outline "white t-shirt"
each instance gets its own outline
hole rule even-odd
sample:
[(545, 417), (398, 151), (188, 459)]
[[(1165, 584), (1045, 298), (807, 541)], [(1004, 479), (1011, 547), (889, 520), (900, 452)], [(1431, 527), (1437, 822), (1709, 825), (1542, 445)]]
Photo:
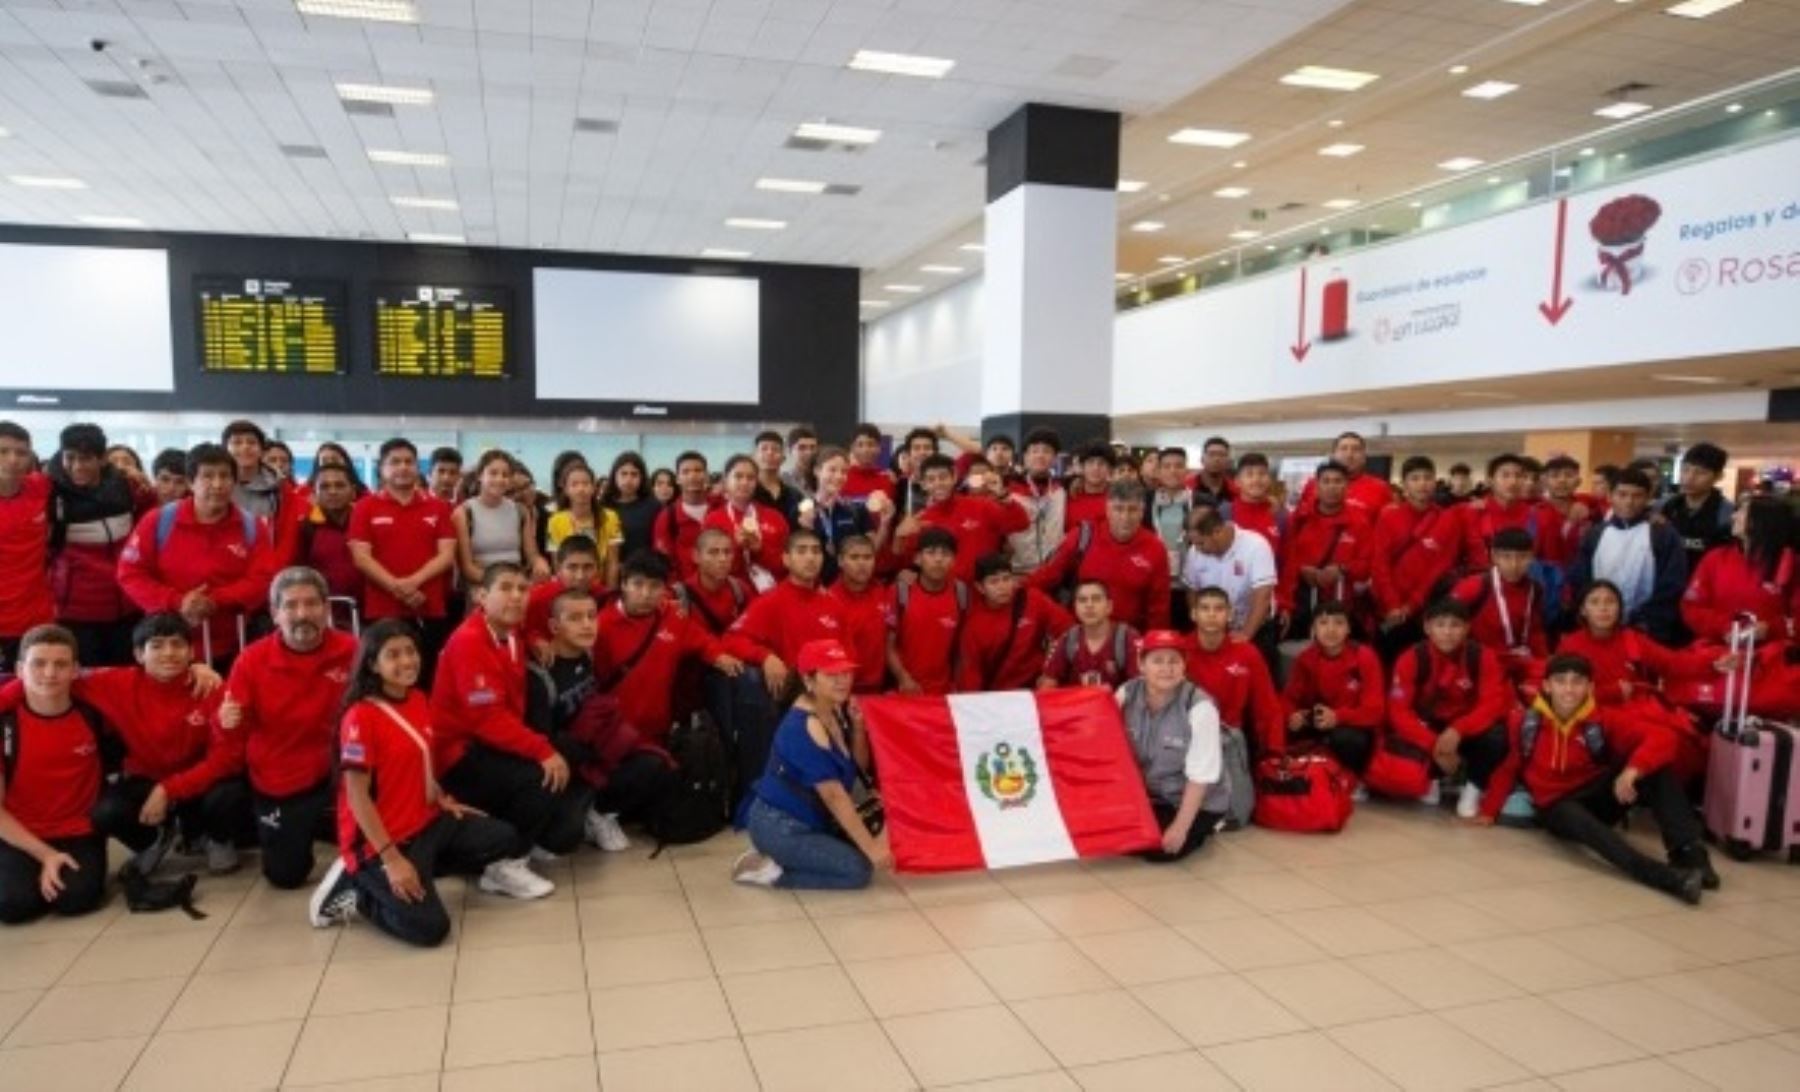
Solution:
[(1213, 585), (1223, 589), (1231, 598), (1231, 625), (1234, 630), (1242, 627), (1247, 618), (1252, 592), (1256, 589), (1276, 585), (1277, 573), (1273, 552), (1267, 540), (1257, 532), (1235, 527), (1233, 541), (1224, 554), (1219, 556), (1207, 555), (1191, 545), (1186, 551), (1181, 575), (1183, 586), (1194, 591)]

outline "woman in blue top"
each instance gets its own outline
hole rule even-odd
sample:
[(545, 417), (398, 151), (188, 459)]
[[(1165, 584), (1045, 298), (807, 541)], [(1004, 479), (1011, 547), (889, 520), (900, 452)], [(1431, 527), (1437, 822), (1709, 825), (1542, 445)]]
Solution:
[(742, 819), (754, 847), (739, 857), (733, 867), (733, 880), (743, 884), (808, 889), (856, 889), (868, 886), (875, 868), (891, 869), (893, 860), (885, 842), (867, 832), (850, 793), (859, 772), (841, 728), (857, 665), (836, 640), (818, 640), (802, 645), (796, 666), (806, 689), (778, 725), (766, 768), (747, 798)]

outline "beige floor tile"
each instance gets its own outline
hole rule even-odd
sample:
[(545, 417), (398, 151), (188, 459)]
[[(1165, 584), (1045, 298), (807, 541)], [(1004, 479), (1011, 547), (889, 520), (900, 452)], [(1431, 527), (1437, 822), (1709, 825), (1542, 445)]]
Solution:
[(953, 947), (964, 949), (1057, 939), (1057, 931), (1017, 898), (929, 907), (924, 910), (925, 917)]
[(1415, 1011), (1415, 1006), (1401, 995), (1345, 962), (1330, 961), (1245, 971), (1242, 976), (1315, 1028), (1407, 1014)]
[(266, 968), (253, 971), (232, 971), (197, 975), (190, 979), (162, 1026), (164, 1032), (302, 1019), (308, 1015), (325, 969), (324, 965), (298, 965)]
[(1730, 1092), (1792, 1092), (1800, 1065), (1800, 1055), (1783, 1047), (1771, 1039), (1755, 1039), (1711, 1047), (1695, 1051), (1667, 1055), (1663, 1060), (1692, 1075)]
[(1125, 989), (1045, 998), (1012, 1003), (1013, 1011), (1064, 1066), (1100, 1063), (1181, 1050), (1186, 1043)]
[(1365, 907), (1370, 912), (1432, 943), (1442, 945), (1493, 939), (1516, 933), (1515, 927), (1499, 918), (1472, 908), (1450, 895), (1437, 894), (1417, 898), (1371, 904)]
[[(1718, 914), (1725, 919), (1757, 930), (1784, 943), (1791, 949), (1800, 949), (1800, 880), (1789, 885), (1795, 897), (1760, 901), (1722, 907)], [(1709, 893), (1708, 902), (1713, 902)]]
[(1741, 926), (1721, 928), (1718, 922), (1703, 912), (1681, 910), (1670, 914), (1633, 919), (1625, 928), (1636, 930), (1715, 962), (1735, 962), (1788, 954), (1792, 946), (1759, 931)]
[(815, 923), (803, 917), (799, 920), (734, 926), (704, 930), (703, 938), (718, 974), (744, 973), (834, 963), (836, 958)]
[(880, 1026), (870, 1022), (746, 1036), (744, 1042), (763, 1088), (788, 1092), (842, 1092), (845, 1074), (855, 1073), (858, 1092), (891, 1092), (916, 1087), (914, 1078)]
[(1396, 1088), (1393, 1084), (1322, 1033), (1310, 1032), (1215, 1046), (1204, 1051), (1209, 1059), (1248, 1092), (1314, 1092), (1324, 1080), (1334, 1092), (1374, 1092)]
[(590, 897), (584, 894), (578, 899), (578, 914), (584, 938), (621, 937), (672, 931), (692, 931), (697, 927), (685, 897), (679, 890), (609, 895)]
[(614, 854), (578, 856), (572, 873), (573, 881), (579, 898), (618, 895), (681, 891), (681, 881), (672, 864), (664, 861), (617, 861)]
[(1526, 1079), (1531, 1075), (1523, 1067), (1434, 1015), (1422, 1013), (1336, 1027), (1327, 1032), (1333, 1040), (1409, 1092), (1454, 1092), (1458, 1090), (1484, 1088), (1500, 1082)]
[(147, 1041), (144, 1037), (60, 1044), (0, 1050), (0, 1088), (62, 1092), (115, 1092), (126, 1077)]
[(1018, 897), (1095, 891), (1107, 887), (1100, 878), (1083, 861), (1068, 861), (996, 870), (995, 877), (1009, 892)]
[(800, 891), (794, 892), (805, 912), (815, 919), (853, 914), (862, 914), (911, 909), (914, 905), (899, 885), (891, 879), (883, 878), (875, 881), (867, 888), (851, 891)]
[[(26, 989), (24, 990), (10, 990), (0, 994), (0, 1042), (3, 1042), (7, 1034), (36, 1004), (46, 991), (39, 989)], [(0, 963), (4, 963), (6, 956), (0, 952)]]
[(1063, 1070), (1019, 1075), (936, 1087), (932, 1092), (1082, 1092), (1081, 1086)]
[(701, 928), (714, 928), (761, 923), (802, 920), (807, 917), (804, 909), (794, 895), (788, 892), (729, 883), (728, 876), (720, 885), (688, 890), (689, 908)]
[(1639, 1061), (1558, 1075), (1556, 1085), (1565, 1092), (1709, 1092), (1714, 1086), (1657, 1059), (1644, 1059)]
[(291, 1083), (284, 1084), (283, 1088), (305, 1087), (310, 1092), (440, 1092), (440, 1073), (434, 1070), (430, 1072), (343, 1081), (335, 1081), (299, 1086)]
[(46, 992), (37, 1005), (16, 1024), (4, 1043), (6, 1048), (149, 1035), (155, 1030), (185, 985), (185, 978), (169, 978), (133, 982), (75, 986), (58, 986)]
[(1177, 931), (1225, 967), (1237, 971), (1318, 961), (1327, 957), (1324, 951), (1277, 921), (1266, 917), (1228, 919), (1178, 927)]
[(995, 901), (1013, 897), (995, 878), (984, 872), (969, 872), (896, 877), (897, 881), (912, 903), (921, 907), (971, 901)]
[(306, 1022), (286, 1073), (286, 1085), (308, 1085), (437, 1072), (442, 1066), (448, 1008), (442, 1005), (416, 1009), (313, 1017)]
[(1649, 974), (1678, 972), (1708, 966), (1712, 961), (1633, 929), (1621, 928), (1616, 922), (1550, 930), (1537, 934), (1539, 938), (1622, 977), (1638, 977)]
[(818, 920), (815, 925), (839, 960), (863, 960), (942, 952), (948, 949), (943, 937), (920, 911), (907, 909), (869, 914), (832, 916)]
[(1123, 889), (1119, 892), (1169, 926), (1197, 924), (1224, 919), (1258, 916), (1260, 911), (1232, 895), (1219, 883), (1186, 881), (1181, 883)]
[(1090, 891), (1032, 896), (1022, 900), (1033, 912), (1066, 937), (1145, 929), (1160, 924), (1150, 914), (1119, 893), (1108, 889)]
[(470, 907), (456, 926), (455, 933), (459, 947), (465, 950), (480, 948), (500, 948), (556, 942), (578, 942), (582, 933), (576, 905), (573, 899), (521, 901), (494, 896), (478, 895), (471, 897)]
[(759, 1085), (742, 1041), (734, 1037), (728, 1039), (653, 1047), (605, 1053), (599, 1056), (599, 1069), (604, 1092), (758, 1092)]
[(567, 992), (581, 992), (587, 989), (582, 945), (576, 943), (562, 942), (504, 948), (465, 950), (457, 956), (452, 999), (458, 1003)]
[(1649, 1053), (1665, 1053), (1704, 1047), (1748, 1037), (1749, 1031), (1717, 1018), (1676, 997), (1638, 982), (1623, 982), (1543, 995), (1545, 999)]
[(1527, 932), (1574, 928), (1593, 922), (1595, 918), (1591, 907), (1584, 899), (1571, 897), (1568, 889), (1561, 885), (1546, 884), (1491, 890), (1463, 895), (1461, 901), (1471, 907), (1509, 922), (1515, 930)]
[(1147, 1089), (1179, 1090), (1183, 1092), (1237, 1092), (1238, 1086), (1197, 1051), (1187, 1050), (1182, 1052), (1076, 1067), (1070, 1070), (1083, 1092), (1142, 1092)]
[(1749, 965), (1719, 967), (1645, 979), (1644, 984), (1755, 1035), (1770, 1035), (1785, 1029), (1800, 1028), (1800, 978), (1787, 979), (1787, 988), (1748, 973)]
[[(91, 942), (71, 940), (47, 940), (39, 943), (9, 945), (0, 950), (0, 962), (4, 963), (6, 975), (5, 984), (7, 989), (42, 989), (54, 985), (82, 954)], [(36, 930), (36, 923), (26, 928)]]
[(1130, 932), (1097, 934), (1072, 938), (1072, 943), (1118, 982), (1125, 985), (1136, 985), (1222, 972), (1224, 967), (1175, 931), (1166, 926)]
[(303, 1023), (297, 1020), (186, 1031), (165, 1031), (152, 1038), (123, 1086), (126, 1092), (189, 1092), (198, 1086), (219, 1090), (272, 1088), (279, 1085)]
[(1274, 915), (1276, 920), (1334, 957), (1342, 958), (1381, 952), (1417, 950), (1424, 942), (1419, 936), (1392, 923), (1363, 908), (1352, 906), (1337, 906), (1321, 909), (1294, 911)]
[(1424, 884), (1385, 865), (1360, 861), (1304, 869), (1304, 877), (1349, 903), (1357, 905), (1422, 897), (1431, 893)]
[(1021, 1021), (1003, 1005), (890, 1018), (881, 1023), (911, 1072), (927, 1087), (1054, 1069), (1057, 1063)]
[(1492, 1002), (1443, 1011), (1441, 1017), (1539, 1075), (1551, 1075), (1627, 1061), (1641, 1057), (1641, 1052), (1630, 1044), (1540, 998), (1530, 997)]
[(1343, 905), (1343, 899), (1324, 888), (1290, 872), (1247, 875), (1236, 878), (1227, 886), (1234, 896), (1263, 912), (1270, 914)]
[(1226, 974), (1134, 987), (1133, 992), (1146, 1006), (1192, 1045), (1203, 1047), (1305, 1030), (1305, 1022), (1238, 975)]
[(871, 1014), (851, 980), (839, 966), (830, 965), (722, 976), (721, 982), (740, 1033), (745, 1034), (868, 1020)]
[(627, 938), (591, 939), (584, 945), (587, 981), (590, 988), (612, 987), (712, 977), (714, 970), (704, 943), (697, 933), (667, 933)]
[(1442, 948), (1419, 948), (1414, 950), (1382, 953), (1352, 958), (1349, 963), (1428, 1011), (1519, 996), (1523, 993), (1519, 987)]
[(589, 995), (584, 991), (456, 1004), (450, 1010), (449, 1038), (443, 1066), (449, 1070), (594, 1053)]
[[(456, 964), (456, 952), (446, 948), (426, 951), (409, 950), (405, 959), (371, 961), (333, 962), (326, 970), (311, 1011), (313, 1015), (321, 1016), (446, 1005), (450, 1003)], [(398, 944), (389, 937), (388, 943)]]
[(1791, 986), (1795, 983), (1800, 983), (1800, 954), (1766, 958), (1739, 963), (1735, 965), (1738, 970), (1779, 986)]
[(71, 917), (48, 916), (23, 927), (10, 927), (0, 933), (0, 941), (9, 949), (15, 946), (29, 947), (37, 944), (78, 942), (85, 945), (104, 933), (125, 914), (122, 900), (115, 900), (92, 913)]
[(972, 967), (960, 956), (952, 952), (845, 963), (843, 967), (876, 1017), (887, 1017), (993, 1004), (998, 999)]
[(306, 925), (302, 918), (298, 928), (284, 929), (234, 922), (221, 932), (199, 968), (200, 973), (208, 973), (296, 965), (323, 965), (331, 959), (343, 930), (318, 930)]
[(965, 951), (962, 955), (997, 995), (1008, 1001), (1106, 989), (1117, 983), (1068, 941), (1042, 941), (1028, 944)]
[(68, 969), (59, 981), (64, 985), (81, 985), (173, 977), (190, 975), (197, 969), (216, 937), (216, 932), (200, 933), (171, 933), (152, 935), (101, 936)]
[(1616, 974), (1535, 936), (1513, 936), (1447, 945), (1449, 951), (1532, 993), (1578, 988), (1608, 982), (1617, 978)]
[(591, 1054), (577, 1056), (446, 1071), (442, 1074), (441, 1092), (519, 1092), (522, 1088), (535, 1092), (599, 1092), (599, 1077), (595, 1059)]
[(594, 990), (591, 995), (595, 1047), (601, 1052), (721, 1038), (736, 1035), (736, 1028), (717, 979), (657, 983)]

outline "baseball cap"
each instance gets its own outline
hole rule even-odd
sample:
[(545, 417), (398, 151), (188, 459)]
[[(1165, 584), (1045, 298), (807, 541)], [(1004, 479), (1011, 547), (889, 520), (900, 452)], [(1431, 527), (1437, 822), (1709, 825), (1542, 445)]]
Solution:
[(1188, 643), (1183, 636), (1172, 630), (1161, 629), (1148, 632), (1144, 637), (1140, 646), (1141, 653), (1148, 653), (1161, 650), (1185, 651)]
[(824, 639), (807, 642), (799, 651), (797, 667), (802, 674), (824, 673), (829, 674), (841, 674), (853, 672), (858, 666), (837, 640)]

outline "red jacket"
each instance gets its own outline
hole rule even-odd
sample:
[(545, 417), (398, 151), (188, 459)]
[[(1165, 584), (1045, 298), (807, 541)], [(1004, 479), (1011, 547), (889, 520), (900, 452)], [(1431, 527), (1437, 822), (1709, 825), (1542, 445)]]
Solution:
[(1705, 552), (1680, 603), (1683, 622), (1699, 637), (1727, 640), (1733, 620), (1747, 611), (1768, 624), (1770, 640), (1791, 635), (1790, 625), (1800, 618), (1800, 565), (1792, 548), (1784, 551), (1771, 580), (1764, 580), (1759, 568), (1751, 564), (1740, 545), (1734, 544)]
[[(1517, 781), (1522, 780), (1535, 805), (1542, 809), (1602, 778), (1614, 776), (1628, 766), (1648, 775), (1669, 766), (1675, 757), (1676, 743), (1674, 735), (1652, 724), (1595, 707), (1591, 699), (1567, 722), (1558, 721), (1547, 700), (1539, 697), (1530, 710), (1516, 709), (1508, 720), (1509, 753), (1495, 771), (1483, 796), (1482, 813), (1490, 818), (1497, 817)], [(1523, 726), (1529, 716), (1536, 716), (1539, 725), (1529, 755), (1523, 755)], [(1596, 756), (1590, 746), (1591, 726), (1599, 729), (1600, 754)]]
[(888, 470), (876, 467), (863, 467), (850, 462), (847, 468), (845, 482), (840, 495), (852, 500), (866, 502), (867, 497), (877, 492), (885, 493), (893, 500), (896, 488), (894, 476)]
[(1307, 644), (1293, 664), (1283, 689), (1283, 725), (1294, 711), (1311, 711), (1315, 706), (1324, 705), (1332, 710), (1340, 726), (1375, 731), (1381, 728), (1386, 719), (1384, 677), (1379, 659), (1371, 648), (1353, 640), (1335, 657), (1326, 655), (1316, 642)]
[(484, 613), (476, 610), (454, 631), (440, 655), (431, 694), (438, 771), (450, 771), (466, 754), (472, 743), (479, 742), (496, 750), (541, 762), (555, 753), (548, 739), (525, 724), (526, 696), (526, 654), (522, 634), (513, 633), (502, 639), (496, 638)]
[(1381, 614), (1405, 607), (1415, 617), (1423, 612), (1433, 588), (1445, 577), (1468, 566), (1466, 518), (1469, 510), (1464, 504), (1445, 507), (1430, 504), (1419, 510), (1404, 502), (1384, 507), (1376, 521), (1370, 553), (1371, 585), (1375, 604)]
[[(1388, 480), (1365, 471), (1349, 479), (1346, 492), (1345, 506), (1362, 513), (1371, 524), (1381, 510), (1395, 502), (1394, 492)], [(1317, 480), (1315, 476), (1306, 480), (1296, 512), (1316, 508)]]
[[(601, 612), (594, 653), (595, 675), (604, 680), (644, 648), (643, 652), (610, 692), (618, 696), (622, 717), (641, 732), (645, 740), (659, 744), (666, 739), (672, 724), (676, 681), (683, 662), (716, 663), (725, 653), (723, 647), (694, 618), (681, 616), (672, 605), (665, 604), (658, 612), (638, 618), (627, 613), (622, 600), (616, 600)], [(657, 635), (645, 643), (654, 625)]]
[(1515, 584), (1500, 580), (1500, 594), (1495, 593), (1496, 576), (1493, 569), (1465, 577), (1454, 585), (1451, 595), (1472, 609), (1470, 638), (1499, 655), (1514, 683), (1524, 681), (1532, 660), (1541, 660), (1549, 655), (1549, 645), (1545, 632), (1543, 590), (1528, 576)]
[(192, 683), (185, 675), (171, 682), (159, 682), (140, 667), (101, 669), (85, 673), (75, 682), (74, 696), (99, 710), (124, 743), (123, 769), (126, 774), (160, 783), (171, 800), (177, 803), (200, 796), (214, 783), (215, 769), (206, 763), (213, 719), (223, 696), (223, 689), (199, 700), (191, 694)]
[(1066, 491), (1067, 497), (1065, 511), (1065, 532), (1072, 530), (1084, 523), (1093, 524), (1097, 530), (1103, 530), (1106, 522), (1108, 489), (1103, 489), (1096, 493), (1086, 492), (1078, 478), (1070, 482)]
[(1283, 610), (1293, 610), (1301, 590), (1299, 570), (1304, 567), (1322, 567), (1328, 563), (1339, 567), (1344, 575), (1336, 589), (1320, 589), (1321, 599), (1334, 599), (1349, 604), (1357, 597), (1359, 587), (1370, 580), (1370, 548), (1372, 544), (1367, 514), (1347, 503), (1334, 513), (1324, 514), (1314, 506), (1300, 508), (1292, 517), (1278, 569), (1279, 578), (1275, 600)]
[(707, 516), (697, 521), (684, 509), (682, 499), (678, 496), (655, 515), (652, 526), (652, 538), (653, 548), (667, 557), (673, 565), (677, 580), (686, 580), (696, 575), (698, 563), (694, 555), (695, 543), (713, 511), (723, 506), (723, 498), (709, 496), (706, 501)]
[(960, 585), (962, 601), (972, 607), (977, 594), (968, 584), (952, 579), (935, 593), (926, 589), (921, 579), (904, 590), (896, 586), (888, 601), (887, 628), (893, 635), (899, 660), (925, 694), (938, 695), (950, 693), (953, 687), (955, 655), (959, 643), (957, 633), (964, 621), (957, 590)]
[(717, 588), (710, 591), (702, 586), (701, 577), (697, 576), (677, 583), (671, 597), (686, 603), (690, 616), (715, 636), (722, 636), (743, 613), (758, 594), (754, 586), (746, 579), (729, 575)]
[[(940, 527), (950, 532), (956, 539), (957, 549), (953, 575), (958, 579), (972, 582), (976, 563), (982, 557), (1002, 550), (1009, 535), (1028, 529), (1031, 522), (1030, 513), (1017, 501), (998, 502), (988, 497), (953, 494), (947, 501), (927, 506), (917, 514), (922, 527)], [(896, 542), (895, 553), (908, 558), (916, 551), (917, 535)]]
[(768, 505), (753, 504), (743, 511), (734, 511), (728, 503), (709, 511), (702, 528), (722, 531), (735, 541), (743, 520), (753, 517), (760, 533), (760, 546), (753, 554), (746, 548), (734, 548), (731, 574), (742, 580), (750, 580), (750, 564), (755, 563), (780, 582), (786, 575), (783, 554), (789, 531), (786, 521), (780, 511)]
[(51, 622), (56, 614), (47, 574), (49, 537), (51, 528), (49, 508), (52, 487), (48, 478), (39, 472), (25, 477), (19, 492), (11, 497), (0, 497), (0, 636), (18, 637), (35, 625)]
[(854, 686), (857, 693), (874, 693), (883, 690), (886, 677), (886, 617), (890, 608), (891, 590), (873, 582), (861, 592), (852, 592), (841, 579), (828, 590), (836, 604), (844, 629), (842, 637), (846, 647), (857, 663)]
[(318, 571), (325, 579), (331, 595), (353, 598), (359, 607), (363, 601), (364, 575), (356, 568), (349, 546), (349, 512), (341, 525), (334, 523), (317, 507), (306, 507), (292, 537), (292, 563), (310, 567)]
[(1259, 740), (1262, 747), (1279, 751), (1285, 744), (1281, 697), (1275, 688), (1267, 667), (1255, 645), (1226, 638), (1216, 650), (1206, 650), (1196, 637), (1190, 637), (1185, 654), (1187, 678), (1214, 700), (1223, 724), (1237, 727)]
[(1238, 527), (1258, 533), (1269, 543), (1276, 558), (1280, 558), (1283, 545), (1284, 531), (1288, 518), (1272, 499), (1265, 498), (1259, 501), (1240, 497), (1231, 501), (1231, 520)]
[(283, 797), (306, 791), (328, 780), (332, 772), (341, 704), (354, 668), (358, 640), (339, 630), (325, 629), (321, 647), (305, 654), (289, 649), (278, 632), (251, 643), (234, 663), (224, 694), (243, 708), (242, 723), (229, 731), (216, 725), (207, 752), (205, 776), (216, 779), (247, 770), (251, 786), (262, 796)]
[(956, 689), (961, 692), (1032, 690), (1043, 668), (1047, 645), (1075, 623), (1072, 616), (1041, 592), (1029, 587), (1017, 589), (1014, 601), (1003, 607), (992, 607), (978, 593), (971, 605), (960, 639)]
[(1083, 629), (1078, 625), (1066, 629), (1052, 641), (1041, 671), (1042, 676), (1050, 679), (1059, 687), (1082, 685), (1102, 685), (1114, 690), (1125, 682), (1138, 677), (1142, 636), (1129, 626), (1109, 622), (1107, 636), (1098, 649), (1090, 648)]
[(842, 640), (843, 624), (837, 600), (822, 588), (802, 586), (791, 579), (785, 581), (754, 600), (726, 633), (722, 644), (728, 653), (750, 665), (759, 665), (772, 653), (791, 669), (797, 664), (800, 649), (808, 642), (823, 639)]
[[(1701, 646), (1678, 651), (1671, 650), (1640, 631), (1619, 628), (1602, 639), (1584, 629), (1578, 629), (1563, 635), (1556, 652), (1582, 655), (1592, 668), (1594, 698), (1600, 705), (1610, 707), (1641, 698), (1653, 698), (1659, 684), (1665, 680), (1715, 675), (1714, 664), (1722, 652), (1716, 647)], [(1633, 692), (1628, 696), (1625, 691), (1627, 683)]]
[[(559, 579), (553, 578), (533, 585), (528, 594), (526, 616), (521, 628), (521, 635), (529, 647), (538, 642), (547, 642), (551, 640), (550, 628), (551, 610), (554, 600), (567, 588)], [(610, 593), (597, 579), (590, 582), (589, 590), (599, 604), (605, 604)]]
[[(1471, 640), (1450, 657), (1440, 652), (1427, 640), (1403, 652), (1394, 665), (1387, 703), (1388, 725), (1398, 736), (1430, 752), (1440, 731), (1453, 728), (1465, 739), (1495, 728), (1516, 704), (1508, 690), (1505, 671), (1493, 652)], [(1419, 656), (1429, 657), (1423, 688), (1417, 686)]]
[[(1562, 567), (1573, 561), (1579, 549), (1581, 539), (1587, 528), (1597, 522), (1597, 510), (1591, 506), (1585, 519), (1572, 520), (1547, 497), (1536, 502), (1535, 509), (1538, 516), (1538, 532), (1535, 539), (1534, 555), (1538, 560)], [(1576, 497), (1571, 504), (1580, 502)]]
[(1534, 557), (1539, 556), (1537, 543), (1544, 533), (1544, 516), (1538, 510), (1538, 502), (1531, 500), (1518, 500), (1503, 505), (1496, 497), (1488, 496), (1480, 501), (1478, 506), (1473, 501), (1467, 506), (1466, 521), (1466, 552), (1473, 567), (1484, 568), (1490, 563), (1489, 546), (1495, 534), (1504, 529), (1516, 528), (1525, 530), (1532, 534), (1534, 543)]
[(139, 517), (156, 506), (156, 494), (148, 485), (140, 486), (110, 467), (103, 469), (101, 478), (94, 486), (77, 486), (68, 480), (61, 466), (53, 464), (49, 472), (54, 492), (52, 503), (53, 545), (50, 579), (58, 619), (66, 623), (115, 623), (137, 614), (137, 607), (121, 589), (116, 578), (118, 558)]
[(207, 622), (213, 655), (220, 658), (237, 650), (237, 618), (264, 608), (276, 561), (268, 525), (260, 519), (253, 520), (253, 534), (247, 543), (245, 516), (232, 504), (221, 518), (209, 524), (197, 521), (192, 498), (180, 501), (165, 544), (157, 545), (161, 509), (153, 509), (141, 519), (119, 556), (117, 579), (144, 612), (178, 611), (184, 594), (204, 584), (217, 609)]
[(86, 836), (94, 831), (90, 815), (102, 785), (102, 761), (95, 747), (94, 730), (82, 712), (73, 706), (56, 716), (44, 717), (31, 712), (22, 702), (15, 712), (20, 750), (12, 764), (12, 776), (5, 778), (5, 809), (28, 831), (43, 840)]
[[(1074, 574), (1079, 579), (1096, 579), (1106, 584), (1113, 603), (1113, 619), (1143, 632), (1169, 628), (1171, 577), (1167, 548), (1155, 531), (1138, 527), (1131, 538), (1121, 543), (1104, 522), (1091, 528), (1089, 545)], [(1080, 550), (1080, 521), (1070, 520), (1070, 529), (1054, 555), (1027, 578), (1028, 585), (1051, 594), (1069, 582), (1070, 571)]]

